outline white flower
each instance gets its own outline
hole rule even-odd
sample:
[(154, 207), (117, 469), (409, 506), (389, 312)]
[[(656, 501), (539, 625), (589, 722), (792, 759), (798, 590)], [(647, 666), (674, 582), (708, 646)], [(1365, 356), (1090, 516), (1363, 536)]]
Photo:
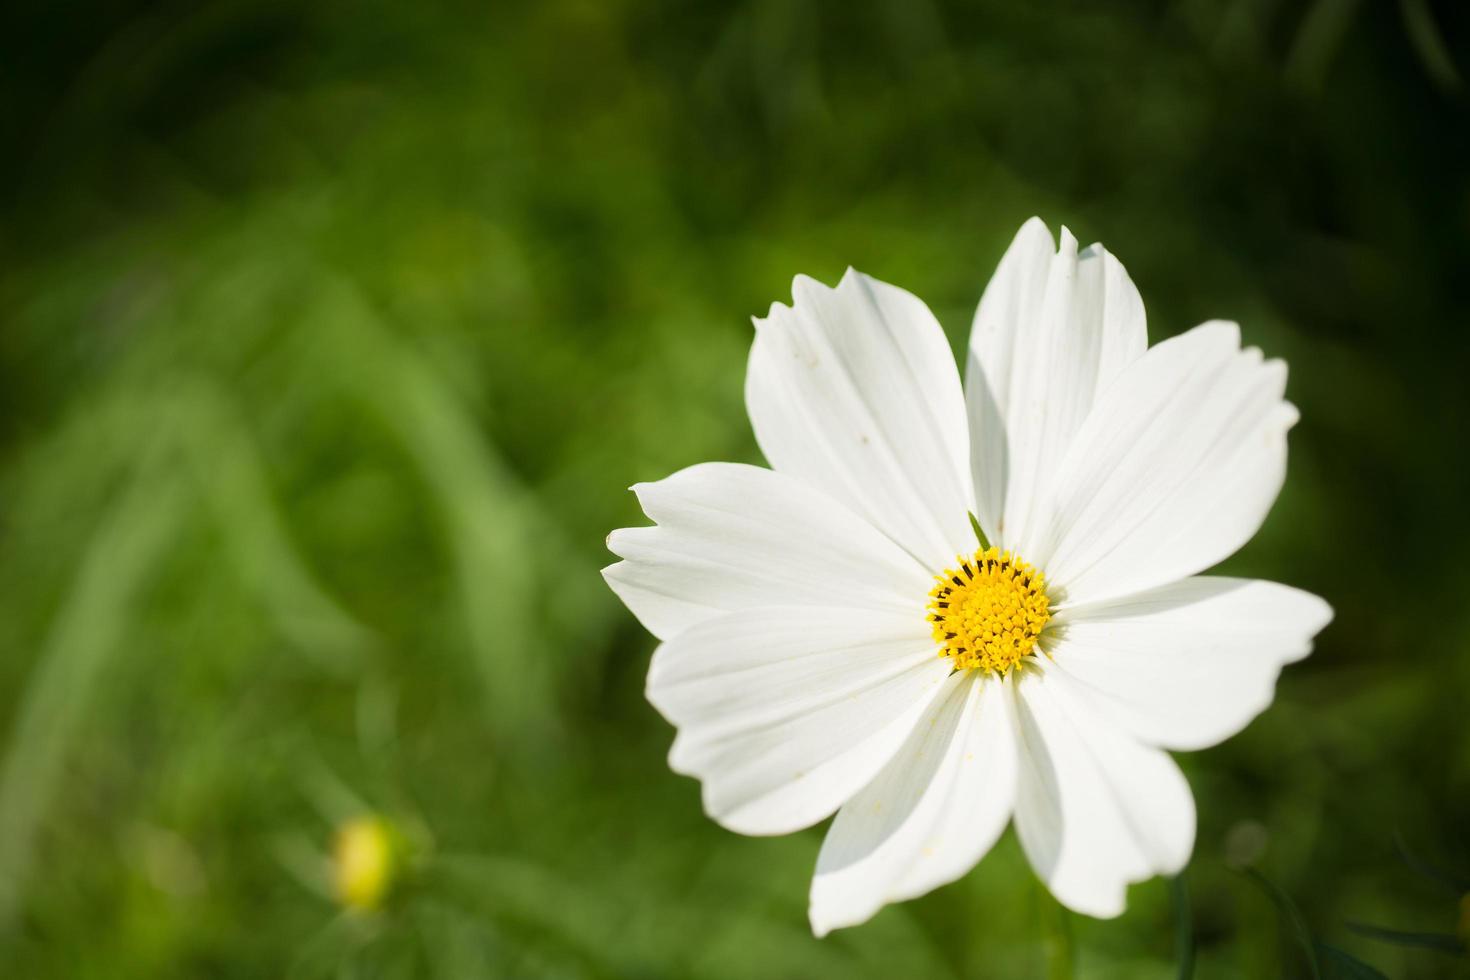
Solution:
[[(798, 276), (792, 306), (776, 305), (757, 326), (745, 391), (756, 438), (772, 468), (709, 462), (633, 488), (656, 527), (616, 530), (608, 547), (623, 560), (604, 570), (611, 587), (661, 643), (648, 674), (648, 698), (678, 729), (669, 764), (702, 780), (705, 810), (725, 827), (750, 835), (786, 834), (836, 814), (819, 855), (809, 911), (815, 933), (864, 922), (886, 903), (913, 898), (962, 876), (989, 850), (1012, 817), (1030, 863), (1062, 904), (1097, 917), (1121, 913), (1127, 885), (1186, 865), (1196, 832), (1193, 795), (1167, 750), (1199, 750), (1235, 734), (1270, 703), (1280, 668), (1303, 657), (1332, 612), (1320, 598), (1280, 584), (1198, 575), (1236, 550), (1259, 528), (1285, 478), (1286, 433), (1298, 414), (1283, 398), (1286, 366), (1241, 345), (1235, 324), (1211, 322), (1148, 349), (1143, 303), (1121, 264), (1097, 244), (1083, 251), (1064, 228), (1059, 249), (1042, 221), (1031, 219), (1004, 256), (974, 316), (964, 388), (939, 323), (914, 295), (850, 270), (835, 289)], [(978, 543), (972, 513), (994, 549)]]

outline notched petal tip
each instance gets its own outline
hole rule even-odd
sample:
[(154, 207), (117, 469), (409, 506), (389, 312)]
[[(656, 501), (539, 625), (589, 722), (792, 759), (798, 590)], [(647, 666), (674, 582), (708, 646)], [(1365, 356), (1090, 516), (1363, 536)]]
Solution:
[[(615, 549), (612, 553), (621, 559), (600, 569), (600, 574), (607, 586), (627, 605), (628, 601), (624, 593), (630, 585), (627, 576), (632, 568), (632, 563), (622, 557)], [(610, 551), (615, 546), (610, 545)]]
[(853, 928), (866, 924), (889, 906), (918, 896), (910, 894), (899, 894), (889, 889), (874, 889), (871, 883), (856, 881), (824, 881), (819, 874), (813, 880), (809, 895), (808, 920), (814, 936), (820, 939), (837, 930)]
[(679, 494), (681, 489), (692, 479), (697, 479), (711, 467), (720, 465), (706, 462), (694, 464), (675, 471), (658, 480), (640, 481), (630, 486), (629, 490), (634, 493), (644, 513), (657, 524), (658, 520), (654, 515), (661, 494), (665, 498)]
[(1264, 366), (1274, 372), (1279, 372), (1283, 393), (1289, 376), (1289, 366), (1283, 358), (1275, 357), (1277, 358), (1269, 358), (1264, 361)]
[(1335, 610), (1325, 599), (1312, 593), (1298, 590), (1306, 600), (1311, 611), (1307, 618), (1307, 629), (1310, 637), (1314, 637), (1335, 619)]
[[(665, 644), (661, 642), (653, 651), (645, 679), (644, 692), (645, 699), (671, 724), (678, 725), (671, 716), (664, 695), (664, 683), (668, 672), (667, 657), (663, 655)], [(683, 772), (674, 764), (675, 756), (681, 750), (678, 734), (669, 749), (668, 760), (671, 768), (676, 772)]]
[(805, 274), (798, 274), (793, 278), (792, 287), (792, 310), (806, 303), (817, 301), (821, 294), (831, 292), (833, 288), (818, 280)]
[(809, 905), (808, 912), (808, 919), (813, 935), (816, 939), (823, 939), (835, 929), (844, 927), (844, 923), (830, 921), (819, 911), (817, 902), (813, 900)]
[(1241, 344), (1241, 334), (1239, 324), (1233, 320), (1213, 319), (1202, 323), (1187, 333), (1199, 333), (1210, 336), (1218, 335), (1222, 342), (1228, 338), (1231, 347), (1238, 349)]
[(1078, 246), (1077, 239), (1064, 224), (1060, 229), (1057, 251), (1058, 257), (1074, 260), (1077, 258)]
[[(606, 537), (605, 544), (609, 552), (623, 559), (630, 559), (637, 551), (637, 544), (641, 542), (647, 544), (650, 535), (657, 541), (660, 531), (657, 525), (613, 529)], [(619, 562), (607, 567), (613, 570)]]
[[(608, 551), (620, 558), (626, 558), (623, 545), (630, 531), (635, 530), (628, 528), (618, 528), (608, 533), (605, 538), (605, 546)], [(616, 562), (602, 569), (605, 578), (607, 578), (607, 573), (623, 562)]]
[(774, 323), (790, 315), (793, 311), (793, 306), (779, 301), (773, 301), (770, 305), (767, 312), (764, 316), (752, 315), (751, 319), (754, 327), (758, 333), (768, 328)]
[(1293, 428), (1300, 419), (1300, 413), (1298, 409), (1293, 403), (1283, 400), (1277, 408), (1274, 420), (1277, 434), (1283, 434)]
[[(822, 292), (833, 292), (833, 288), (810, 276), (799, 272), (793, 278), (790, 290), (792, 299), (789, 304), (778, 301), (772, 302), (765, 316), (752, 315), (751, 319), (755, 329), (759, 332), (792, 315), (800, 308), (820, 300)], [(856, 271), (849, 266), (848, 273)]]
[(848, 264), (835, 289), (841, 290), (845, 287), (850, 289), (856, 286), (861, 286), (872, 281), (871, 277), (852, 266)]
[(1101, 920), (1110, 920), (1120, 917), (1127, 909), (1126, 886), (1114, 896), (1108, 896), (1098, 901), (1091, 900), (1077, 901), (1053, 893), (1059, 902), (1071, 911)]
[(1055, 246), (1055, 240), (1047, 223), (1039, 216), (1033, 215), (1022, 224), (1015, 237), (1020, 240), (1023, 236), (1027, 237), (1044, 236), (1049, 244)]
[(769, 837), (784, 836), (804, 830), (830, 816), (829, 812), (813, 819), (795, 818), (790, 817), (774, 822), (752, 810), (751, 806), (743, 806), (728, 810), (719, 810), (712, 802), (714, 789), (711, 783), (695, 772), (679, 770), (672, 765), (673, 752), (670, 752), (670, 766), (681, 774), (702, 780), (701, 793), (702, 807), (706, 816), (725, 830), (748, 837)]

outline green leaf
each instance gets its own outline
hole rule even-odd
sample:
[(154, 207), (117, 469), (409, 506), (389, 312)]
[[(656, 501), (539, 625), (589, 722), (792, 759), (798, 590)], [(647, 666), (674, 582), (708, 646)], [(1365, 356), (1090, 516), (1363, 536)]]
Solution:
[(1317, 951), (1322, 961), (1327, 967), (1327, 977), (1345, 980), (1387, 980), (1386, 975), (1344, 950), (1325, 943), (1317, 943)]
[(1316, 980), (1321, 980), (1321, 974), (1312, 937), (1304, 919), (1296, 905), (1286, 893), (1255, 869), (1247, 867), (1239, 869), (1240, 873), (1258, 885), (1271, 899), (1283, 917), (1291, 923), (1293, 933), (1305, 956), (1312, 977)]
[(1396, 832), (1394, 836), (1395, 848), (1402, 862), (1408, 867), (1425, 878), (1445, 886), (1450, 893), (1457, 896), (1470, 891), (1470, 879), (1434, 866), (1410, 849), (1402, 833)]
[(1363, 923), (1349, 921), (1345, 924), (1353, 933), (1403, 947), (1423, 948), (1463, 955), (1467, 950), (1458, 937), (1448, 934), (1396, 930)]
[(980, 524), (977, 518), (973, 512), (968, 513), (970, 522), (981, 548), (988, 551), (992, 546), (989, 540), (982, 529)]

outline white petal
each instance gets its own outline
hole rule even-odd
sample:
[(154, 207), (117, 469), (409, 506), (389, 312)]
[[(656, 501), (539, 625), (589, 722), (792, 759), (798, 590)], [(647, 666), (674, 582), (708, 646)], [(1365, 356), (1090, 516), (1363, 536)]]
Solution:
[(908, 613), (844, 608), (782, 607), (739, 612), (695, 625), (658, 647), (649, 673), (647, 696), (679, 732), (669, 757), (672, 768), (702, 780), (707, 813), (729, 829), (748, 834), (785, 834), (824, 819), (872, 779), (897, 750), (939, 690), (950, 668), (936, 653), (921, 610)]
[(1162, 751), (1139, 744), (1093, 711), (1063, 671), (1043, 660), (1037, 668), (1025, 671), (1014, 686), (1021, 762), (1016, 811), (1017, 833), (1033, 867), (1059, 901), (1075, 911), (1103, 918), (1119, 915), (1124, 909), (1127, 885), (1159, 873), (1175, 874), (1187, 863), (1194, 842), (1195, 810), (1189, 787), (1172, 759)]
[(746, 384), (747, 405), (757, 441), (773, 468), (800, 478), (850, 506), (932, 569), (941, 569), (974, 540), (966, 516), (972, 505), (964, 399), (953, 355), (940, 326), (923, 303), (905, 291), (850, 270), (834, 290), (803, 276), (794, 281), (792, 307), (775, 304), (766, 320), (758, 320)]
[(872, 783), (839, 810), (823, 844), (812, 886), (810, 916), (816, 935), (865, 922), (885, 904), (916, 897), (962, 876), (991, 848), (1009, 820), (1015, 793), (1016, 751), (1008, 701), (1001, 682), (966, 673), (955, 675), (904, 745)]
[(1310, 653), (1312, 637), (1330, 621), (1333, 612), (1323, 600), (1309, 593), (1271, 582), (1213, 577), (1195, 577), (1117, 601), (1067, 610), (1056, 617), (1050, 652), (1065, 671), (1092, 690), (1100, 709), (1140, 740), (1172, 749), (1189, 750), (1209, 747), (1237, 733), (1270, 704), (1280, 669)]
[(1061, 461), (1100, 392), (1146, 348), (1146, 320), (1140, 296), (1120, 262), (1095, 243), (1079, 255), (1075, 238), (1063, 227), (1058, 248), (1044, 222), (1034, 217), (1021, 228), (989, 283), (974, 317), (967, 364), (966, 393), (973, 443), (971, 458), (979, 518), (996, 543), (1021, 542), (1046, 499)]
[(763, 606), (808, 604), (917, 609), (920, 616), (933, 576), (879, 531), (835, 501), (791, 477), (758, 467), (725, 462), (693, 466), (658, 482), (633, 487), (645, 512), (659, 526), (617, 530), (608, 538), (609, 549), (626, 560), (604, 569), (605, 579), (651, 633), (665, 640), (701, 621), (733, 611)]
[(1256, 532), (1280, 489), (1286, 470), (1286, 432), (1296, 419), (1296, 409), (1282, 399), (1287, 371), (1282, 361), (1263, 362), (1257, 349), (1239, 350), (1239, 330), (1234, 324), (1213, 321), (1154, 347), (1129, 366), (1103, 394), (1076, 439), (1060, 476), (1051, 521), (1023, 544), (1021, 553), (1044, 572), (1063, 604), (1081, 604), (1127, 595), (1193, 575), (1233, 553)]

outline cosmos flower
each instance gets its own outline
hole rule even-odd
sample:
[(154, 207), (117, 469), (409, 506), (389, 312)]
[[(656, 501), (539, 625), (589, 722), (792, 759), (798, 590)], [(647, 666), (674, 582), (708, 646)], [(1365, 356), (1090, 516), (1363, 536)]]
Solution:
[(1127, 884), (1184, 868), (1194, 847), (1195, 807), (1188, 784), (1166, 750), (1199, 750), (1232, 736), (1269, 705), (1280, 668), (1303, 657), (1332, 612), (1319, 597), (1276, 583), (1199, 575), (1241, 547), (1259, 528), (1282, 485), (1294, 407), (1283, 399), (1287, 367), (1241, 345), (1237, 325), (1212, 321), (1149, 349), (1142, 301), (1121, 264), (1098, 244), (1081, 251), (1063, 228), (1059, 248), (1040, 219), (1023, 225), (986, 290), (972, 324), (964, 386), (942, 329), (924, 303), (906, 291), (850, 270), (834, 289), (798, 276), (791, 306), (776, 304), (757, 326), (746, 382), (747, 410), (769, 468), (708, 462), (633, 488), (655, 526), (614, 531), (606, 581), (660, 642), (648, 674), (647, 697), (677, 729), (670, 766), (701, 781), (707, 814), (744, 835), (788, 834), (836, 814), (820, 851), (809, 902), (815, 934), (865, 921), (887, 903), (914, 898), (967, 873), (1012, 821), (1034, 871), (1069, 909), (1104, 918), (1123, 911)]

